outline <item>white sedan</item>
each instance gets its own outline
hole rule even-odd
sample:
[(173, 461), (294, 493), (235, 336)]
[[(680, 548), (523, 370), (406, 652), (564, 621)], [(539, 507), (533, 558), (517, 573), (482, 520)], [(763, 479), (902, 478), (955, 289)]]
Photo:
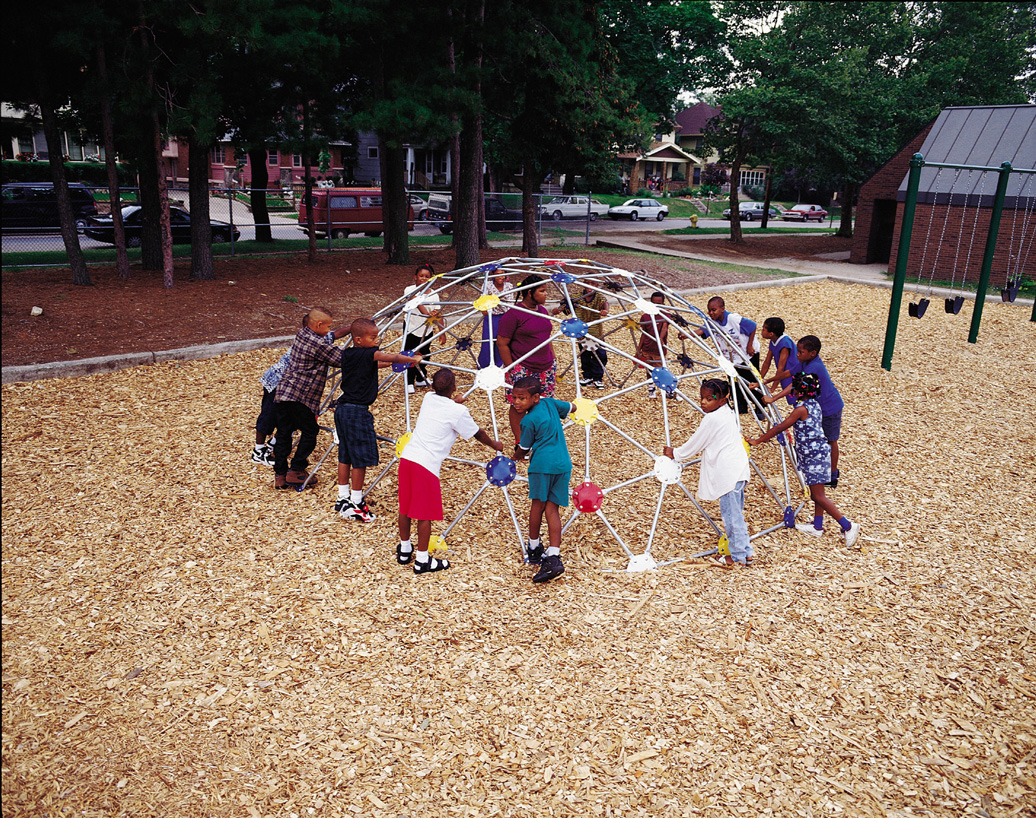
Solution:
[(586, 220), (589, 212), (589, 219), (594, 222), (598, 217), (609, 213), (609, 207), (586, 196), (556, 196), (540, 206), (540, 215), (546, 218), (551, 218), (556, 221), (567, 218)]
[(613, 206), (608, 210), (608, 215), (612, 220), (627, 219), (632, 221), (654, 219), (661, 222), (668, 214), (668, 207), (651, 198), (638, 198), (628, 200), (621, 205)]

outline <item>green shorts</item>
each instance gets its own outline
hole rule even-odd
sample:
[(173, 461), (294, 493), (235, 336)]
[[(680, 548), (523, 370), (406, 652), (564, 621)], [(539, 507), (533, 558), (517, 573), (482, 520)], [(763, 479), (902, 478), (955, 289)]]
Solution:
[(569, 483), (571, 476), (571, 470), (564, 473), (556, 474), (533, 472), (528, 472), (530, 500), (538, 500), (552, 502), (561, 507), (566, 507), (569, 503)]

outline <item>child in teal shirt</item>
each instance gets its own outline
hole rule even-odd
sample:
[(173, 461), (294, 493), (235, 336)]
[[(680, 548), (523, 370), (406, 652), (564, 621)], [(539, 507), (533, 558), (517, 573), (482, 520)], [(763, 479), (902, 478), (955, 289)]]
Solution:
[[(531, 454), (528, 471), (530, 499), (529, 542), (527, 557), (529, 563), (541, 565), (533, 580), (536, 584), (547, 582), (565, 572), (560, 556), (561, 525), (560, 508), (568, 505), (569, 493), (568, 487), (571, 475), (572, 465), (564, 435), (561, 420), (576, 409), (572, 403), (541, 396), (541, 384), (537, 377), (524, 377), (517, 381), (512, 390), (513, 406), (520, 415), (520, 440), (515, 449), (515, 460), (519, 461)], [(540, 525), (545, 515), (547, 522), (549, 544), (545, 553), (540, 541)]]

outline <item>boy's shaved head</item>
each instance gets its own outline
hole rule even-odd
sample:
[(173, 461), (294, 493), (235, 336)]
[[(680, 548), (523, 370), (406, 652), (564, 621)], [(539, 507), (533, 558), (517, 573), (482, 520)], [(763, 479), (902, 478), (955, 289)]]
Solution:
[(351, 323), (351, 333), (354, 337), (360, 335), (370, 334), (372, 332), (377, 334), (377, 326), (374, 321), (368, 318), (358, 318)]
[(326, 309), (321, 307), (313, 307), (306, 315), (304, 319), (304, 324), (308, 326), (319, 321), (328, 321), (332, 319), (330, 312)]
[(454, 373), (450, 370), (446, 369), (441, 369), (435, 373), (432, 382), (433, 388), (436, 394), (448, 397), (454, 390), (456, 381)]

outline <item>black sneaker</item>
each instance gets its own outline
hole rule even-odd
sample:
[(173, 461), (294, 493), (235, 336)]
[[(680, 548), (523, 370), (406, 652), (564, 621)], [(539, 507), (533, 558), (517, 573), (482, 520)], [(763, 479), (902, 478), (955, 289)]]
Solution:
[(533, 578), (533, 583), (546, 583), (561, 575), (565, 570), (562, 562), (560, 556), (548, 556), (543, 558), (541, 568)]
[(344, 518), (347, 518), (347, 513), (353, 506), (351, 502), (348, 498), (341, 498), (336, 501), (334, 507), (334, 511)]
[(534, 548), (527, 545), (526, 554), (526, 563), (529, 564), (538, 565), (542, 563), (545, 547), (541, 544)]
[(599, 380), (595, 380), (593, 383), (594, 387), (599, 390), (603, 390), (605, 387), (603, 381)]
[(837, 488), (838, 483), (840, 475), (839, 470), (834, 470), (831, 476), (831, 480), (825, 484), (828, 487), (833, 488)]
[(446, 570), (450, 568), (450, 564), (448, 560), (440, 560), (430, 556), (427, 562), (415, 562), (413, 569), (414, 574), (422, 574)]
[(274, 466), (274, 460), (272, 448), (264, 446), (260, 447), (256, 446), (251, 453), (251, 461), (260, 464), (270, 466)]
[(581, 378), (579, 382), (581, 386), (586, 387), (590, 386), (593, 382), (593, 380), (589, 378)]

